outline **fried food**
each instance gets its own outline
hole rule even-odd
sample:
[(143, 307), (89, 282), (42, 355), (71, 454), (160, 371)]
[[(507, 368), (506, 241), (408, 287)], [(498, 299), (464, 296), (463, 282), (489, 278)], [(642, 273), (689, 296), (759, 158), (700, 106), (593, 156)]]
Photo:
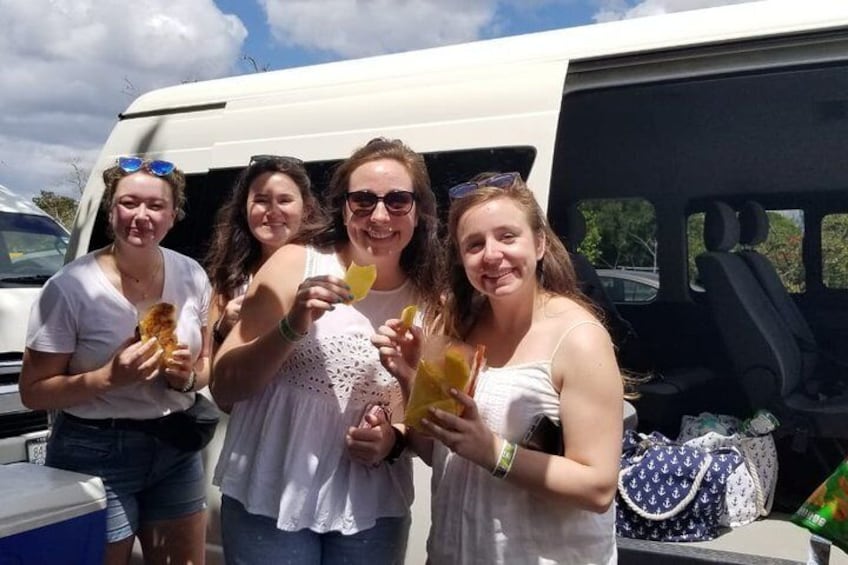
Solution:
[(152, 337), (156, 338), (159, 345), (163, 350), (162, 359), (163, 363), (171, 357), (178, 344), (176, 333), (176, 305), (164, 302), (160, 302), (153, 305), (144, 313), (139, 322), (139, 333), (142, 340), (147, 340)]

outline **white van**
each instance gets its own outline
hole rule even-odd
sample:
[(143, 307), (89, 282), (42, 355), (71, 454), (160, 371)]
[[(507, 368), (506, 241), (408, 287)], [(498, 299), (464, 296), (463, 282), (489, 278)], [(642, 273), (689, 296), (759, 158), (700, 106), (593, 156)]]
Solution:
[(47, 279), (60, 269), (63, 264), (69, 240), (69, 232), (51, 217), (32, 203), (0, 185), (0, 464), (22, 461), (43, 462), (47, 417), (43, 411), (31, 411), (21, 404), (18, 388), (18, 381), (25, 342), (26, 326), (31, 306)]
[[(647, 237), (618, 226), (615, 241), (595, 238), (596, 266), (614, 267), (615, 246), (635, 240), (651, 254), (649, 268), (658, 274), (658, 292), (648, 300), (618, 305), (619, 311), (639, 335), (654, 372), (666, 376), (636, 404), (642, 428), (678, 426), (681, 411), (744, 412), (745, 393), (721, 337), (690, 261), (698, 251), (696, 229), (708, 202), (721, 198), (733, 204), (754, 198), (771, 210), (788, 211), (800, 235), (792, 240), (799, 267), (792, 293), (820, 341), (844, 344), (848, 335), (848, 286), (837, 268), (842, 251), (823, 242), (822, 232), (848, 212), (848, 97), (848, 3), (778, 1), (753, 3), (630, 20), (176, 86), (141, 95), (121, 115), (93, 169), (79, 209), (68, 256), (73, 259), (106, 244), (100, 173), (123, 154), (171, 160), (187, 172), (187, 215), (163, 243), (199, 259), (209, 241), (212, 218), (242, 167), (256, 154), (294, 155), (304, 160), (320, 192), (334, 165), (373, 136), (399, 137), (425, 156), (440, 203), (446, 205), (446, 188), (485, 170), (518, 171), (527, 179), (559, 233), (569, 233), (568, 210), (583, 206), (642, 206), (641, 225), (651, 224)], [(761, 556), (804, 561), (809, 536), (776, 512), (770, 518), (699, 545), (620, 542), (621, 563), (653, 561), (744, 563)], [(428, 522), (426, 469), (418, 468), (417, 497), (407, 563), (422, 563)], [(212, 490), (210, 543), (218, 541), (216, 509), (220, 494)], [(779, 481), (801, 485), (792, 466), (786, 464)], [(831, 563), (846, 563), (838, 554)]]

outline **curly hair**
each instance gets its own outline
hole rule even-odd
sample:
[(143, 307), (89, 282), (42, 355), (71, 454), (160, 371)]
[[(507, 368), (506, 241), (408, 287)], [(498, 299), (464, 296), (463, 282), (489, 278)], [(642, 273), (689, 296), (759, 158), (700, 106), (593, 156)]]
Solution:
[(580, 291), (574, 269), (565, 246), (549, 225), (545, 215), (531, 191), (518, 175), (510, 186), (503, 188), (486, 186), (484, 181), (501, 173), (488, 172), (478, 174), (468, 182), (478, 183), (478, 188), (452, 202), (448, 218), (448, 231), (450, 238), (447, 261), (447, 277), (444, 301), (439, 324), (446, 335), (459, 339), (465, 339), (473, 326), (480, 308), (487, 299), (473, 287), (467, 278), (457, 240), (458, 223), (467, 211), (486, 202), (500, 198), (510, 199), (522, 211), (533, 233), (538, 237), (544, 237), (546, 244), (544, 255), (537, 265), (536, 274), (538, 286), (549, 293), (570, 298), (594, 314), (596, 310)]
[(352, 173), (359, 167), (370, 162), (386, 159), (397, 161), (407, 170), (412, 180), (413, 190), (416, 196), (416, 208), (418, 220), (410, 242), (401, 253), (400, 266), (413, 285), (425, 312), (432, 313), (439, 307), (441, 294), (438, 285), (442, 279), (441, 275), (443, 262), (442, 245), (438, 238), (438, 223), (437, 206), (424, 159), (400, 140), (378, 137), (359, 148), (336, 168), (331, 178), (325, 197), (325, 208), (329, 217), (329, 223), (325, 229), (317, 233), (302, 232), (305, 237), (311, 237), (312, 243), (321, 246), (329, 246), (349, 241), (347, 230), (344, 224), (344, 207)]
[[(114, 198), (118, 183), (125, 177), (135, 174), (151, 174), (143, 167), (135, 172), (128, 172), (116, 165), (103, 170), (102, 176), (105, 187), (101, 205), (106, 213), (110, 211), (114, 203)], [(186, 184), (185, 175), (180, 169), (174, 168), (171, 172), (166, 175), (154, 175), (155, 178), (160, 178), (168, 184), (172, 192), (172, 198), (177, 220), (181, 220), (185, 216), (184, 207), (186, 199), (185, 188)]]
[(325, 216), (312, 190), (311, 181), (305, 168), (299, 160), (289, 157), (267, 156), (267, 158), (253, 160), (240, 174), (235, 183), (230, 197), (218, 211), (212, 240), (204, 261), (213, 286), (226, 300), (233, 299), (236, 290), (246, 282), (259, 263), (262, 249), (260, 244), (253, 236), (248, 223), (247, 204), (251, 185), (261, 174), (277, 172), (285, 174), (297, 185), (304, 204), (300, 230), (310, 231), (326, 225)]

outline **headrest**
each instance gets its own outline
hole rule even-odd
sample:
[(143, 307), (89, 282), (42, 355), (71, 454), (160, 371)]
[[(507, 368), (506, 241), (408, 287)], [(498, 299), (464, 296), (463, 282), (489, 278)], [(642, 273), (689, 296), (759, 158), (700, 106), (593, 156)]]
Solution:
[(729, 251), (739, 242), (739, 223), (735, 211), (724, 202), (715, 201), (708, 204), (705, 211), (704, 230), (704, 243), (708, 251)]
[(572, 205), (567, 207), (565, 214), (565, 246), (570, 253), (575, 253), (578, 247), (583, 240), (586, 234), (586, 228), (585, 219), (582, 213), (579, 209), (577, 205)]
[(740, 229), (739, 244), (749, 246), (754, 246), (766, 241), (769, 231), (769, 221), (768, 216), (764, 208), (758, 203), (754, 201), (746, 201), (739, 210), (738, 218)]

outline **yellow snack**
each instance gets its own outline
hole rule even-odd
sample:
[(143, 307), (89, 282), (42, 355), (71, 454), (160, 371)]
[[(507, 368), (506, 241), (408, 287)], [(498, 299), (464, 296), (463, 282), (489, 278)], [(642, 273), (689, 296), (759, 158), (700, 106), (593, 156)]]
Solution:
[(434, 407), (456, 415), (460, 414), (463, 406), (449, 394), (451, 388), (467, 392), (472, 375), (468, 360), (469, 354), (460, 346), (447, 346), (429, 359), (422, 359), (419, 363), (406, 409), (404, 423), (412, 428), (423, 431), (420, 421), (427, 416), (429, 407)]
[(454, 348), (449, 348), (445, 354), (445, 369), (444, 371), (445, 381), (449, 388), (455, 388), (458, 390), (465, 390), (471, 375), (471, 371), (464, 354), (460, 349)]
[(349, 286), (354, 297), (350, 302), (356, 302), (365, 298), (370, 290), (376, 279), (377, 273), (375, 265), (361, 266), (352, 261), (345, 275), (345, 281)]
[(401, 327), (404, 331), (408, 329), (413, 325), (415, 316), (417, 313), (418, 309), (416, 305), (407, 305), (403, 310), (400, 317), (401, 321)]

